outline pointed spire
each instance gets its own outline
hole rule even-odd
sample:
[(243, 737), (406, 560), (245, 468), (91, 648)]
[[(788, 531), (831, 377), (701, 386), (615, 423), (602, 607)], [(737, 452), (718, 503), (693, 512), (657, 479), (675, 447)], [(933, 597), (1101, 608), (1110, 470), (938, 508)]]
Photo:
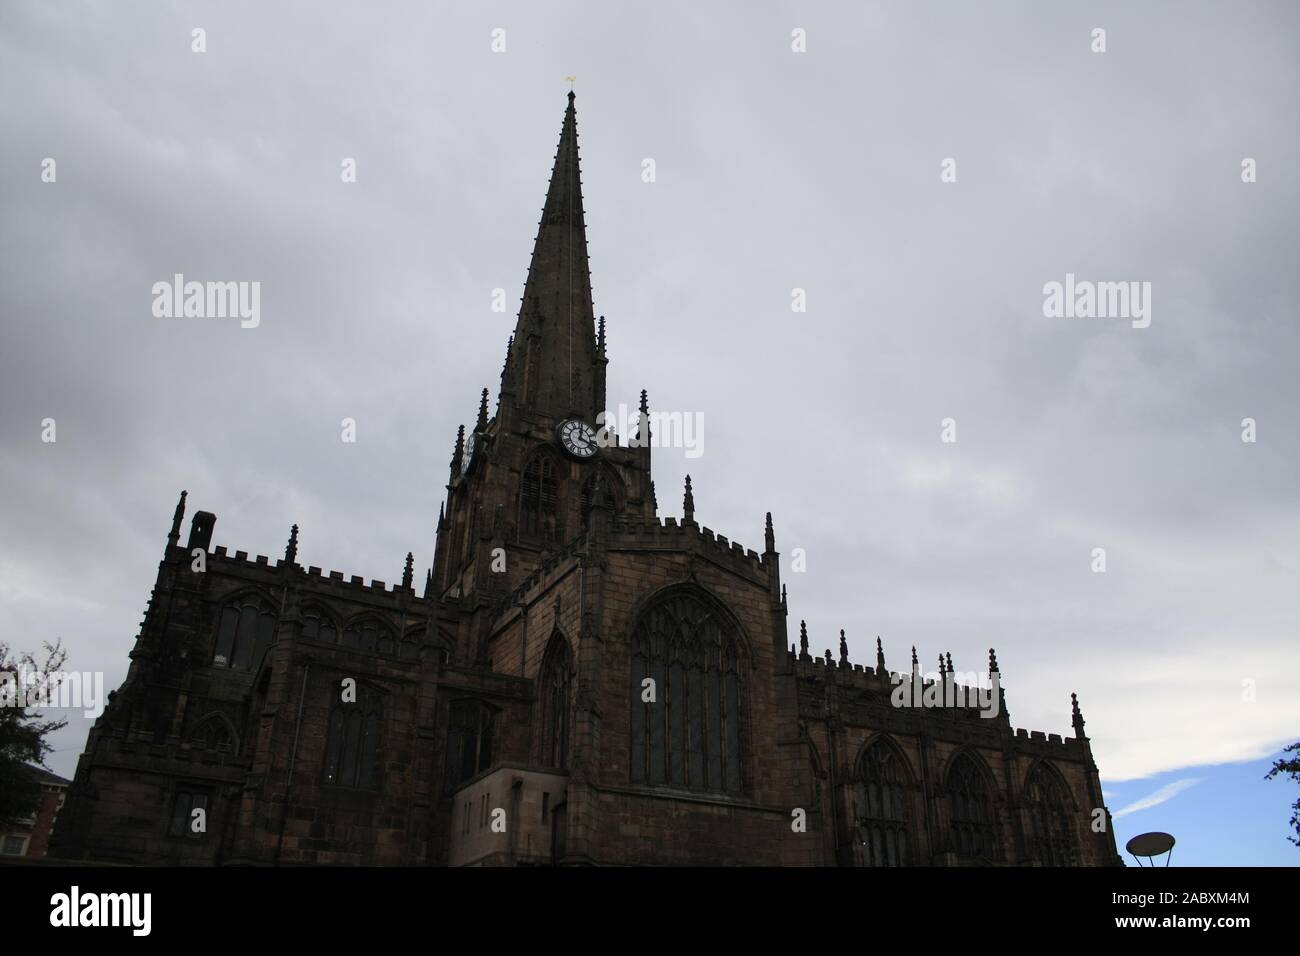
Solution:
[(298, 538), (299, 528), (297, 524), (292, 525), (290, 535), (286, 547), (284, 559), (285, 563), (290, 565), (295, 564), (298, 550)]
[(1077, 694), (1072, 692), (1071, 696), (1072, 706), (1072, 724), (1075, 731), (1076, 738), (1085, 738), (1084, 722), (1078, 702)]
[(941, 652), (938, 656), (939, 658), (939, 673), (941, 677), (946, 673), (945, 668), (944, 656)]
[(558, 420), (574, 413), (593, 423), (597, 412), (597, 356), (594, 315), (585, 230), (574, 97), (570, 95), (528, 272), (514, 338), (525, 350), (525, 360), (537, 370), (529, 373), (528, 394), (521, 397), (533, 410)]
[(598, 321), (597, 351), (602, 357), (605, 353), (606, 349), (606, 339), (605, 316), (600, 315)]
[(947, 668), (946, 672), (950, 674), (954, 671), (951, 653), (949, 652), (947, 655)]
[(650, 490), (652, 509), (657, 512), (658, 505), (657, 500), (657, 495), (654, 481), (651, 479), (650, 486)]
[(168, 537), (169, 544), (174, 546), (179, 543), (180, 530), (185, 508), (185, 504), (187, 496), (187, 490), (182, 490), (173, 516), (173, 520)]
[(811, 659), (808, 650), (808, 638), (806, 625), (806, 621), (801, 620), (800, 625), (800, 659)]
[(916, 646), (913, 644), (911, 651), (912, 674), (916, 674), (919, 668), (919, 664)]
[(781, 600), (782, 607), (788, 614), (788, 609), (787, 590), (785, 584), (782, 585)]
[(775, 549), (774, 532), (771, 512), (766, 512), (765, 531), (765, 547), (766, 553), (771, 554), (775, 553)]
[(685, 478), (685, 489), (683, 501), (683, 519), (684, 523), (693, 523), (695, 506), (693, 495), (691, 479), (688, 473)]
[(488, 397), (489, 393), (487, 388), (482, 388), (481, 397), (476, 427), (476, 431), (480, 432), (487, 428), (488, 420)]
[(460, 472), (464, 449), (465, 433), (465, 425), (459, 425), (451, 466), (453, 478)]
[(651, 435), (649, 424), (648, 399), (647, 391), (643, 388), (640, 394), (640, 405), (636, 436), (638, 447), (648, 448)]
[(841, 628), (840, 632), (839, 651), (841, 665), (842, 664), (846, 665), (849, 663), (848, 656), (848, 649), (845, 635), (845, 631)]
[(877, 670), (883, 673), (886, 669), (886, 665), (881, 638), (878, 636), (876, 640), (877, 650)]
[(989, 675), (999, 673), (998, 663), (996, 657), (995, 650), (992, 648), (989, 649), (989, 667), (988, 665)]
[(413, 583), (413, 552), (408, 552), (405, 564), (402, 581), (402, 587), (408, 590), (412, 589)]

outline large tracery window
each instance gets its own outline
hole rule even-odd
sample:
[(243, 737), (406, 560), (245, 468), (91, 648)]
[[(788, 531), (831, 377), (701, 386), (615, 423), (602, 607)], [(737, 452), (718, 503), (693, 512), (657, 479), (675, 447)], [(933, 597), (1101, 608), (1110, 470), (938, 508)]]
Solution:
[(950, 812), (951, 849), (960, 856), (983, 860), (995, 859), (997, 845), (992, 804), (986, 777), (970, 754), (961, 753), (952, 761), (947, 778)]
[(1029, 850), (1032, 861), (1043, 866), (1069, 866), (1074, 864), (1073, 841), (1070, 832), (1068, 808), (1069, 801), (1060, 778), (1045, 765), (1039, 764), (1031, 774), (1026, 789), (1029, 823)]
[(274, 614), (256, 597), (248, 596), (232, 602), (223, 608), (219, 622), (213, 666), (249, 670), (259, 667), (267, 647), (272, 643), (275, 620)]
[(341, 699), (332, 706), (327, 735), (324, 780), (327, 784), (366, 789), (378, 786), (377, 771), (378, 742), (382, 712), (380, 694), (372, 688), (358, 684), (356, 701), (345, 702)]
[(677, 592), (652, 604), (643, 614), (633, 633), (630, 675), (632, 708), (631, 775), (632, 781), (719, 792), (738, 792), (742, 789), (741, 682), (737, 634), (719, 611), (689, 592)]
[(854, 783), (854, 859), (857, 866), (903, 866), (908, 864), (908, 779), (901, 756), (894, 746), (882, 738), (866, 749), (860, 758)]
[(521, 534), (532, 537), (543, 536), (554, 533), (558, 508), (558, 477), (555, 461), (550, 455), (543, 454), (533, 457), (524, 470), (521, 488), (519, 526)]
[(552, 639), (544, 657), (540, 677), (542, 762), (545, 767), (562, 769), (567, 767), (572, 694), (573, 666), (572, 654), (564, 637), (557, 633)]

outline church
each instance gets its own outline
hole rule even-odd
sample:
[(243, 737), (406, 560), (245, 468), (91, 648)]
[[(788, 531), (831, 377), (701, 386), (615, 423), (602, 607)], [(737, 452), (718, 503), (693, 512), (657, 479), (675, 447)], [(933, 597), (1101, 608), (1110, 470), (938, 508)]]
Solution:
[(754, 516), (755, 551), (699, 523), (688, 477), (679, 517), (662, 514), (653, 480), (649, 401), (642, 391), (637, 433), (596, 432), (606, 406), (606, 329), (593, 310), (581, 187), (574, 93), (570, 94), (515, 329), (507, 347), (493, 414), (484, 388), (474, 423), (455, 437), (432, 565), (419, 583), (410, 553), (399, 583), (390, 583), (299, 564), (296, 524), (279, 560), (213, 545), (216, 514), (195, 510), (184, 533), (186, 494), (182, 491), (126, 677), (91, 731), (51, 841), (50, 856), (130, 865), (326, 865), (1107, 866), (1120, 864), (1082, 714), (1073, 700), (1071, 737), (1012, 728), (993, 651), (985, 675), (993, 685), (936, 708), (914, 705), (940, 686), (947, 701), (955, 673), (950, 654), (933, 674), (922, 672), (915, 650), (891, 671), (879, 640), (873, 662), (850, 662), (842, 631), (837, 653), (813, 651), (805, 625), (791, 623), (772, 517)]

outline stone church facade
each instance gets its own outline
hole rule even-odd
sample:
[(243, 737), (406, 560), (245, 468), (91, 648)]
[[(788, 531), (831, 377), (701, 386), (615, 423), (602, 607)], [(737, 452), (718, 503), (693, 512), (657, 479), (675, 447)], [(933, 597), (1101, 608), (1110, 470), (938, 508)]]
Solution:
[[(605, 405), (605, 324), (593, 315), (580, 179), (574, 97), (570, 95), (516, 327), (506, 353), (494, 415), (484, 389), (474, 427), (456, 438), (431, 568), (417, 591), (412, 555), (397, 585), (300, 565), (296, 525), (279, 561), (212, 546), (215, 515), (198, 510), (182, 543), (185, 500), (182, 492), (126, 678), (91, 731), (51, 845), (51, 856), (125, 863), (227, 865), (1112, 865), (1120, 863), (1078, 703), (1070, 739), (1012, 729), (998, 688), (996, 717), (969, 706), (901, 707), (879, 642), (873, 664), (850, 663), (841, 631), (839, 655), (812, 656), (805, 627), (793, 646), (770, 514), (759, 553), (698, 524), (688, 478), (681, 519), (661, 515), (652, 479), (648, 416), (635, 434), (593, 442), (593, 427)], [(926, 682), (913, 653), (907, 672), (932, 693), (951, 684), (951, 657)]]

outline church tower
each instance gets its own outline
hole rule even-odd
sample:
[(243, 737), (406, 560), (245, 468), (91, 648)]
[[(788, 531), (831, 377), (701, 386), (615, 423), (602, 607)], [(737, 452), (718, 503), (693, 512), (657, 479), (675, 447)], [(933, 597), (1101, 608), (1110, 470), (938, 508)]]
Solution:
[[(586, 527), (595, 497), (605, 499), (613, 513), (653, 517), (648, 434), (645, 442), (604, 429), (606, 362), (605, 318), (595, 319), (587, 251), (574, 93), (570, 93), (514, 332), (508, 340), (494, 414), (489, 416), (489, 390), (482, 390), (474, 423), (458, 432), (450, 465), (446, 505), (439, 519), (434, 568), (428, 577), (428, 596), (455, 600), (467, 613), (494, 605), (536, 569), (545, 557), (574, 543)], [(473, 660), (481, 657), (479, 640), (471, 638), (462, 650)]]

